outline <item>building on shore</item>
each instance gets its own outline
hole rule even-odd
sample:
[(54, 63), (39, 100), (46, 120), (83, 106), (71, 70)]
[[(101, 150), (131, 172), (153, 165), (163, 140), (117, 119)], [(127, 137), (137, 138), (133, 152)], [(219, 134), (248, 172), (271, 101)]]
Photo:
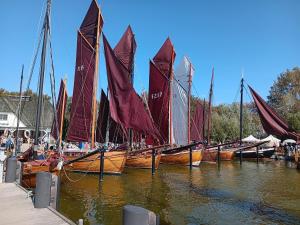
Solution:
[[(14, 95), (0, 95), (0, 136), (10, 134), (14, 137), (16, 136), (17, 122), (18, 111), (19, 97)], [(19, 124), (19, 137), (23, 137), (24, 141), (34, 137), (34, 134), (36, 119), (37, 96), (32, 95), (30, 96), (26, 96), (22, 98), (22, 107), (20, 119)], [(41, 118), (40, 131), (40, 137), (42, 138), (49, 135), (51, 128), (53, 120), (53, 109), (49, 97), (45, 96), (43, 100), (43, 110)]]

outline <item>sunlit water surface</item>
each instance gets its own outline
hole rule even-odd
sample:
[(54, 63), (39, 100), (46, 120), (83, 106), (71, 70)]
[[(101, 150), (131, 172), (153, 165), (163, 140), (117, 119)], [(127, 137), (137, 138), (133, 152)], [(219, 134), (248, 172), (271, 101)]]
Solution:
[(237, 224), (300, 224), (300, 172), (294, 168), (290, 168), (283, 162), (260, 162), (257, 166), (256, 162), (243, 162), (242, 166), (237, 162), (222, 162), (219, 170), (216, 164), (201, 164), (200, 168), (194, 167), (190, 172), (189, 167), (160, 165), (159, 169), (153, 177), (150, 170), (136, 169), (126, 169), (121, 176), (105, 176), (103, 182), (99, 185), (98, 175), (68, 174), (72, 180), (80, 180), (74, 183), (64, 178), (61, 187), (61, 193), (60, 212), (74, 221), (83, 218), (85, 224), (122, 225), (122, 207), (127, 204), (131, 204), (144, 207), (160, 215), (160, 224), (163, 225), (228, 224), (232, 225)]

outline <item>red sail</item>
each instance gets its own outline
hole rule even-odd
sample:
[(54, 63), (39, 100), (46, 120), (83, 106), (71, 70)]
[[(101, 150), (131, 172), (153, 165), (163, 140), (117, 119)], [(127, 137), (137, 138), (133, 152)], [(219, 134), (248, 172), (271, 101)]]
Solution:
[(85, 38), (93, 48), (96, 48), (96, 44), (98, 43), (97, 37), (97, 33), (99, 29), (101, 30), (103, 26), (103, 19), (98, 5), (96, 1), (97, 0), (92, 0), (92, 2), (82, 23), (80, 27), (80, 31)]
[(169, 137), (169, 96), (170, 90), (169, 80), (166, 76), (162, 74), (160, 70), (150, 61), (150, 68), (149, 85), (149, 89), (148, 104), (151, 114), (156, 126), (159, 130), (161, 135), (160, 142), (161, 144), (168, 143)]
[(70, 118), (70, 122), (67, 135), (67, 141), (88, 141), (91, 135), (92, 119), (93, 97), (95, 85), (96, 46), (99, 40), (97, 40), (98, 32), (101, 33), (103, 22), (100, 10), (95, 0), (93, 0), (80, 28), (77, 39), (77, 49), (75, 73), (72, 101)]
[(108, 84), (110, 92), (110, 110), (111, 116), (116, 122), (120, 124), (125, 128), (131, 128), (136, 131), (141, 132), (152, 135), (156, 137), (160, 135), (157, 130), (145, 108), (143, 103), (134, 90), (132, 85), (128, 79), (129, 75), (128, 71), (127, 71), (118, 59), (111, 48), (104, 35), (103, 36), (104, 48), (105, 54), (106, 64), (108, 80)]
[(99, 109), (97, 122), (96, 137), (96, 141), (100, 143), (104, 143), (105, 141), (106, 135), (107, 125), (109, 114), (109, 102), (107, 97), (103, 90), (101, 90), (100, 106)]
[(195, 110), (193, 113), (191, 120), (191, 140), (196, 141), (200, 141), (204, 139), (203, 136), (203, 131), (204, 115), (204, 111), (203, 107), (200, 102), (197, 101), (196, 105)]
[(297, 134), (294, 130), (290, 129), (288, 125), (264, 100), (249, 86), (251, 93), (258, 111), (261, 121), (263, 127), (266, 133), (274, 135), (282, 139), (290, 138), (296, 140), (300, 138), (300, 134)]
[(56, 139), (58, 139), (59, 135), (58, 135), (57, 131), (59, 132), (61, 131), (60, 126), (62, 125), (64, 118), (66, 107), (67, 100), (68, 96), (67, 95), (65, 82), (62, 80), (61, 79), (60, 87), (57, 104), (56, 103), (56, 107), (57, 113), (56, 111), (57, 117), (57, 125), (55, 120), (54, 119), (51, 131), (51, 135)]
[(116, 46), (115, 45), (114, 51), (115, 55), (128, 71), (131, 76), (133, 71), (134, 57), (134, 56), (136, 49), (136, 44), (135, 40), (134, 35), (130, 26), (128, 26), (128, 27), (120, 40)]
[(172, 73), (173, 64), (175, 59), (176, 54), (172, 43), (170, 39), (168, 37), (158, 52), (153, 59), (154, 62), (157, 67), (167, 78), (170, 78)]
[(171, 93), (170, 84), (170, 80), (172, 79), (172, 75), (173, 63), (175, 59), (175, 53), (173, 45), (170, 39), (168, 37), (167, 39), (153, 59), (154, 63), (150, 62), (149, 88), (149, 94), (148, 101), (149, 109), (151, 113), (153, 119), (161, 134), (160, 142), (161, 144), (169, 142), (169, 129), (170, 131), (169, 123), (170, 97)]

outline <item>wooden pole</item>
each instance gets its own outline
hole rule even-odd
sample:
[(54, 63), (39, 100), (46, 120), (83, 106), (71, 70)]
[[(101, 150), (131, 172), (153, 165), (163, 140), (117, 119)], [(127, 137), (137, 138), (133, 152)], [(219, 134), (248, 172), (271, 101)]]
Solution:
[(188, 127), (187, 125), (188, 129), (187, 131), (188, 133), (188, 143), (189, 145), (191, 140), (190, 133), (190, 108), (191, 102), (190, 104), (191, 94), (191, 82), (192, 70), (192, 66), (191, 62), (188, 63), (190, 64), (189, 71), (188, 87)]
[(22, 65), (21, 79), (20, 82), (19, 99), (18, 111), (17, 124), (16, 133), (15, 144), (15, 148), (16, 150), (14, 152), (15, 157), (20, 151), (19, 134), (19, 124), (21, 113), (22, 94), (22, 89), (23, 77), (24, 65)]
[(104, 166), (104, 149), (101, 149), (100, 152), (100, 178), (99, 176), (100, 179), (99, 180), (100, 182), (103, 181)]
[(189, 150), (189, 166), (191, 170), (193, 165), (192, 152), (192, 147), (190, 147)]
[(61, 116), (60, 126), (59, 133), (59, 146), (61, 146), (62, 140), (62, 133), (63, 127), (64, 113), (65, 105), (66, 89), (66, 80), (63, 80), (64, 89), (63, 90), (63, 94), (62, 107), (62, 111), (60, 116)]
[[(99, 51), (99, 41), (100, 33), (100, 29), (98, 26), (97, 34), (95, 54), (96, 54), (95, 67), (94, 85), (93, 96), (93, 102), (92, 117), (92, 121), (91, 140), (91, 148), (94, 148), (95, 146), (95, 125), (96, 121), (97, 103), (96, 97), (98, 82), (98, 77)], [(100, 20), (101, 12), (99, 12), (98, 16), (98, 20), (97, 25), (100, 26)]]
[[(242, 74), (241, 82), (240, 97), (240, 146), (242, 145), (243, 129), (243, 85), (244, 87), (243, 83), (244, 79), (243, 80), (243, 76)], [(242, 164), (242, 151), (240, 151), (240, 164)]]
[(218, 152), (217, 156), (218, 166), (220, 166), (220, 146), (218, 146)]
[(155, 149), (152, 149), (152, 175), (156, 174), (155, 173), (155, 157), (156, 153), (155, 155)]
[(256, 156), (257, 154), (256, 159), (258, 165), (259, 159), (259, 150), (257, 145), (256, 150)]
[(169, 101), (169, 143), (171, 146), (173, 142), (172, 133), (173, 135), (172, 115), (172, 103), (173, 99), (172, 92), (173, 73), (174, 54), (174, 50), (172, 53), (172, 56), (170, 68), (171, 73), (170, 76), (169, 93), (170, 93), (169, 98), (170, 98)]

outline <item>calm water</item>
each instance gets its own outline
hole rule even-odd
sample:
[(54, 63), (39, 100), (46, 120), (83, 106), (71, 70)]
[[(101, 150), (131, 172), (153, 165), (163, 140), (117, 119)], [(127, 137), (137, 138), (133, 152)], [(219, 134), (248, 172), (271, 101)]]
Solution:
[(213, 164), (201, 164), (200, 168), (194, 168), (190, 171), (188, 167), (174, 166), (161, 166), (152, 178), (150, 170), (132, 169), (126, 169), (122, 176), (106, 176), (99, 187), (98, 175), (68, 174), (73, 179), (81, 179), (75, 183), (64, 180), (61, 189), (61, 212), (74, 221), (83, 218), (87, 224), (121, 225), (121, 208), (126, 204), (132, 204), (144, 207), (151, 210), (160, 215), (162, 225), (227, 224), (300, 224), (300, 172), (293, 168), (288, 168), (284, 162), (260, 162), (258, 166), (255, 162), (246, 162), (240, 167), (239, 162), (222, 162), (220, 170)]

